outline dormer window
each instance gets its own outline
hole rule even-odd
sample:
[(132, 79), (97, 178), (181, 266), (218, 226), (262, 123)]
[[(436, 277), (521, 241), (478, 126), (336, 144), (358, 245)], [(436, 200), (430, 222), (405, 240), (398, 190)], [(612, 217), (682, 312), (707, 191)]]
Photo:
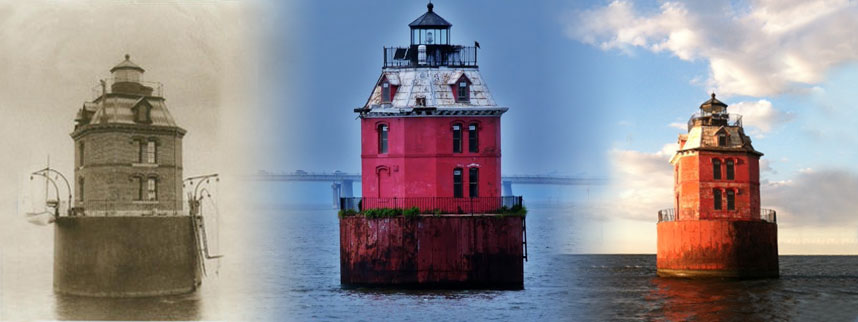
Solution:
[(727, 145), (727, 135), (722, 133), (720, 134), (718, 134), (717, 138), (719, 147), (726, 147)]
[(457, 84), (457, 102), (462, 102), (466, 103), (469, 102), (469, 91), (470, 93), (468, 81), (464, 80), (460, 80)]
[(134, 121), (137, 123), (143, 123), (145, 124), (152, 123), (151, 116), (151, 111), (152, 107), (146, 99), (141, 99), (132, 107), (132, 111), (134, 116)]
[(381, 86), (382, 96), (382, 103), (390, 103), (391, 101), (391, 87), (389, 83), (390, 82), (384, 81)]
[(416, 106), (419, 107), (426, 107), (426, 98), (424, 97), (417, 97), (416, 100)]

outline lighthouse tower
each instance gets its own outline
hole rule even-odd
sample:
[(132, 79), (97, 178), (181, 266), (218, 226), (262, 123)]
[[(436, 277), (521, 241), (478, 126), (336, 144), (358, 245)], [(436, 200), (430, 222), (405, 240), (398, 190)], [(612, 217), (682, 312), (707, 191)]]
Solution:
[[(362, 158), (362, 193), (364, 197), (364, 207), (434, 207), (446, 213), (471, 212), (471, 204), (479, 212), (501, 207), (489, 201), (501, 196), (500, 145), (500, 117), (508, 108), (497, 106), (480, 74), (477, 64), (477, 47), (451, 45), (451, 24), (434, 12), (431, 2), (427, 12), (409, 24), (411, 31), (411, 43), (408, 47), (384, 48), (384, 64), (381, 73), (365, 105), (355, 110), (361, 118)], [(392, 200), (397, 197), (406, 203), (394, 205), (381, 204)], [(434, 197), (445, 198), (446, 202), (429, 203)]]
[(744, 132), (740, 115), (727, 113), (727, 105), (716, 98), (714, 92), (710, 99), (704, 102), (688, 122), (688, 133), (680, 135), (678, 140), (679, 148), (670, 162), (674, 167), (675, 183), (674, 202), (675, 208), (659, 211), (657, 267), (659, 276), (778, 277), (777, 230), (775, 211), (760, 208), (759, 159), (763, 154), (753, 148), (751, 140)]
[(89, 296), (114, 297), (150, 296), (191, 292), (200, 284), (200, 249), (192, 217), (182, 213), (182, 139), (186, 131), (177, 125), (167, 108), (160, 84), (143, 81), (144, 69), (131, 61), (127, 54), (124, 60), (110, 70), (112, 77), (102, 80), (95, 88), (95, 99), (84, 104), (77, 112), (74, 129), (71, 134), (75, 148), (74, 183), (75, 205), (69, 213), (56, 219), (54, 243), (54, 290), (58, 293)]
[(500, 131), (501, 117), (508, 109), (497, 105), (484, 82), (477, 65), (477, 43), (472, 47), (452, 44), (451, 24), (436, 13), (430, 2), (426, 12), (409, 24), (411, 41), (408, 47), (385, 47), (382, 70), (365, 104), (355, 110), (361, 121), (362, 198), (341, 198), (340, 205), (344, 215), (340, 219), (341, 279), (343, 285), (505, 288), (519, 289), (523, 287), (524, 229), (523, 211), (509, 217), (508, 209), (521, 210), (522, 197), (502, 196)]

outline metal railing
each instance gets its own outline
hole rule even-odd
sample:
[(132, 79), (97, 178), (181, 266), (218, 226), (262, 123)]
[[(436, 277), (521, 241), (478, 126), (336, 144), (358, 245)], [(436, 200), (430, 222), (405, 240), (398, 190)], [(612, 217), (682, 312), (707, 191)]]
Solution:
[(658, 222), (669, 221), (676, 221), (677, 219), (676, 213), (674, 208), (667, 208), (658, 211)]
[(92, 94), (92, 99), (94, 100), (102, 96), (105, 92), (108, 93), (124, 93), (126, 92), (120, 89), (114, 91), (113, 85), (117, 83), (137, 83), (141, 85), (152, 89), (150, 96), (160, 97), (164, 96), (163, 84), (159, 82), (143, 81), (137, 81), (125, 80), (114, 78), (106, 78), (102, 80), (105, 82), (104, 87), (100, 84), (96, 85), (91, 88)]
[(510, 209), (523, 206), (523, 198), (520, 196), (505, 196), (501, 197), (485, 197), (465, 198), (443, 197), (415, 197), (395, 198), (359, 197), (348, 197), (340, 198), (340, 210), (352, 210), (360, 212), (366, 209), (393, 208), (397, 208), (406, 209), (416, 207), (423, 213), (433, 213), (437, 212), (447, 214), (482, 214), (493, 213), (505, 207)]
[(437, 67), (441, 66), (456, 67), (477, 67), (477, 48), (470, 46), (440, 45), (427, 45), (425, 64), (418, 64), (418, 50), (417, 46), (405, 47), (383, 47), (384, 62), (383, 67), (387, 68), (392, 67)]
[(103, 217), (128, 216), (170, 216), (185, 215), (188, 213), (184, 210), (185, 200), (179, 200), (87, 200), (83, 202), (75, 200), (72, 208), (65, 212), (60, 213), (61, 216), (80, 216)]
[(703, 119), (708, 119), (709, 121), (706, 125), (718, 125), (737, 126), (742, 127), (742, 115), (738, 114), (724, 113), (712, 113), (701, 111), (695, 112), (689, 119), (687, 123), (689, 132), (693, 127), (696, 120)]
[(762, 208), (760, 210), (760, 220), (772, 223), (777, 223), (776, 215), (776, 211), (772, 209), (768, 209)]
[[(658, 211), (658, 222), (678, 221), (678, 217), (675, 208), (667, 208)], [(776, 211), (772, 209), (760, 208), (760, 220), (772, 223), (777, 223), (776, 215)]]

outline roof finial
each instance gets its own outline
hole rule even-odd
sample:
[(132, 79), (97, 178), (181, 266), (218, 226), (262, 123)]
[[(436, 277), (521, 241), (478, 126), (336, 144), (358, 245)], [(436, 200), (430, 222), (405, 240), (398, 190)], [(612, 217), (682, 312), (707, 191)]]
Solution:
[(712, 99), (715, 99), (716, 95), (714, 92), (714, 90), (711, 95)]
[(130, 55), (129, 54), (125, 54), (125, 58), (126, 60), (130, 60)]
[(429, 1), (429, 3), (427, 5), (428, 12), (433, 12), (434, 5), (433, 5), (431, 1)]

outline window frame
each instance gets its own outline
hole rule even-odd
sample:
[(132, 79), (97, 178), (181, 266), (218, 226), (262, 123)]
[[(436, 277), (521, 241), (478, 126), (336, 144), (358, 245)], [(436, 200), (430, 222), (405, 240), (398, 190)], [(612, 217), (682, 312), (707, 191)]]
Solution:
[(463, 153), (462, 144), (462, 133), (463, 127), (462, 123), (453, 123), (451, 130), (452, 130), (452, 142), (453, 146), (452, 149), (452, 153)]
[(721, 161), (718, 159), (714, 158), (712, 159), (713, 173), (713, 180), (720, 180), (722, 179), (721, 170)]
[(721, 133), (717, 135), (717, 142), (719, 147), (726, 147), (728, 144), (727, 135), (723, 133)]
[(453, 168), (453, 198), (464, 198), (463, 191), (463, 168)]
[(458, 81), (456, 83), (456, 101), (460, 103), (470, 103), (470, 84), (468, 80), (463, 77)]
[(736, 210), (735, 203), (735, 198), (736, 192), (732, 189), (728, 189), (726, 192), (727, 210), (730, 211)]
[(713, 189), (713, 209), (716, 210), (722, 210), (722, 195), (721, 190), (716, 188), (717, 189)]
[(378, 142), (377, 140), (378, 148), (378, 154), (385, 154), (389, 153), (389, 127), (386, 123), (382, 123), (377, 126)]
[(468, 130), (469, 134), (468, 140), (469, 153), (479, 153), (479, 123), (470, 123), (468, 126)]
[(79, 162), (78, 166), (82, 168), (85, 164), (85, 145), (84, 141), (80, 141), (82, 142), (79, 142)]
[(727, 159), (725, 163), (726, 169), (726, 180), (735, 180), (735, 164), (736, 162), (732, 159)]
[(146, 201), (157, 201), (158, 199), (158, 179), (154, 177), (148, 177), (150, 178), (146, 178), (146, 184), (147, 188), (146, 193)]
[(392, 85), (387, 80), (383, 80), (381, 84), (381, 91), (382, 97), (381, 99), (382, 103), (390, 103), (392, 102), (392, 98), (391, 91)]
[(150, 139), (146, 141), (146, 163), (151, 164), (155, 164), (158, 162), (157, 153), (157, 142), (154, 142), (156, 141)]
[(479, 167), (470, 167), (469, 170), (469, 197), (474, 198), (479, 197)]

